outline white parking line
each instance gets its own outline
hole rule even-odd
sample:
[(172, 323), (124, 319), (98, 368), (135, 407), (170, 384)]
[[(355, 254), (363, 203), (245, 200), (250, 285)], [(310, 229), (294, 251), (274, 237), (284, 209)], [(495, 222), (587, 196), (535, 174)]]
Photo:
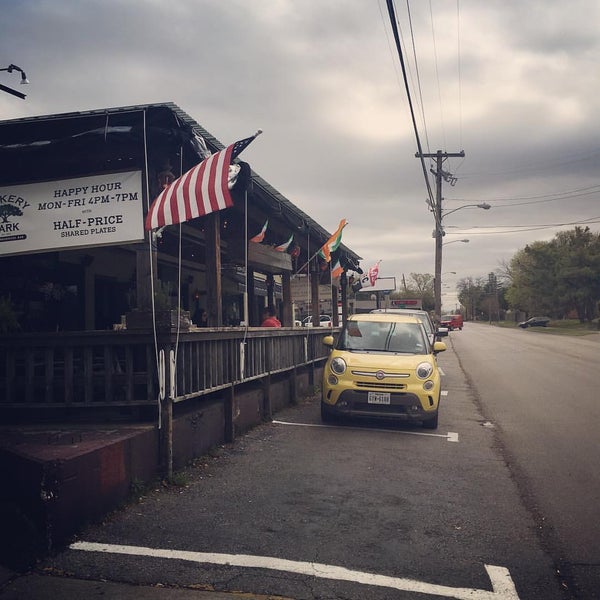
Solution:
[(484, 565), (490, 579), (492, 591), (467, 588), (456, 588), (423, 582), (406, 578), (399, 578), (352, 570), (343, 567), (309, 562), (292, 561), (273, 557), (195, 552), (87, 542), (76, 542), (71, 545), (70, 549), (92, 552), (151, 557), (179, 560), (203, 564), (215, 564), (240, 567), (265, 569), (297, 573), (318, 578), (345, 581), (394, 589), (421, 594), (427, 594), (462, 600), (519, 600), (514, 583), (507, 569), (500, 566)]
[(368, 431), (373, 431), (389, 433), (393, 432), (403, 435), (410, 435), (426, 437), (433, 437), (444, 438), (451, 442), (459, 442), (458, 433), (450, 432), (446, 434), (440, 434), (421, 432), (372, 428), (362, 427), (354, 427), (306, 423), (286, 422), (285, 421), (273, 420), (272, 424), (302, 427), (325, 428), (340, 428), (345, 430)]

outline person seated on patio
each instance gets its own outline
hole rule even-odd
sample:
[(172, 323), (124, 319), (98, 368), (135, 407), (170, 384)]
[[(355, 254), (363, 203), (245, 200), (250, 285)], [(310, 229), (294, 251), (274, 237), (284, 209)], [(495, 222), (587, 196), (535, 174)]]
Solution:
[(263, 311), (261, 327), (281, 327), (281, 323), (275, 314), (275, 310), (271, 307), (266, 307)]

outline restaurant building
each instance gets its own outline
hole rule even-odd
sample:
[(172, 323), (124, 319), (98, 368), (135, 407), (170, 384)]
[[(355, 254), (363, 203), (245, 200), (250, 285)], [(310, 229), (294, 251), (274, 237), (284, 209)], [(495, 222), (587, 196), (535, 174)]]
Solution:
[[(230, 442), (240, 433), (314, 388), (326, 352), (320, 328), (298, 328), (294, 292), (301, 286), (303, 309), (317, 318), (323, 306), (339, 307), (347, 314), (346, 271), (359, 270), (359, 256), (341, 243), (328, 264), (317, 253), (332, 235), (253, 171), (242, 155), (235, 161), (230, 193), (233, 205), (175, 224), (145, 229), (145, 219), (154, 198), (204, 160), (227, 148), (173, 103), (161, 103), (0, 121), (0, 414), (0, 458), (15, 492), (0, 501), (13, 502), (41, 528), (52, 522), (53, 531), (68, 535), (79, 522), (100, 515), (125, 496), (132, 481), (166, 475), (216, 444)], [(260, 328), (263, 308), (275, 307), (283, 326), (276, 330)], [(331, 280), (331, 263), (339, 261), (345, 272)], [(88, 505), (85, 515), (80, 506), (85, 487)], [(338, 310), (333, 310), (334, 327), (338, 324)], [(80, 482), (67, 490), (67, 481)]]

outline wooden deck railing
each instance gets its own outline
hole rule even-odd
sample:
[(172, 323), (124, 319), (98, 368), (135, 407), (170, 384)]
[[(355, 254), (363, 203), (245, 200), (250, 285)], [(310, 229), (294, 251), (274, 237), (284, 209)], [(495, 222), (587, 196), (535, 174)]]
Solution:
[(328, 331), (322, 328), (306, 329), (223, 328), (202, 330), (188, 333), (159, 335), (157, 345), (152, 334), (125, 331), (42, 334), (25, 334), (0, 337), (0, 409), (82, 408), (155, 405), (159, 392), (159, 365), (164, 358), (167, 394), (169, 394), (171, 365), (175, 365), (175, 402), (209, 393), (230, 386), (326, 359), (328, 348), (321, 343)]

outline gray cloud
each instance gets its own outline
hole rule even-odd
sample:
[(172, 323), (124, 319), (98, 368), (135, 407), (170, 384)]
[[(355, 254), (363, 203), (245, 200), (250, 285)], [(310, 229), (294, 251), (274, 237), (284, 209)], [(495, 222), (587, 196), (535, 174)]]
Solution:
[[(398, 61), (384, 3), (269, 0), (179, 0), (175, 2), (108, 0), (24, 0), (4, 5), (0, 32), (3, 60), (23, 66), (31, 81), (26, 102), (0, 95), (0, 115), (8, 118), (173, 100), (225, 144), (262, 128), (265, 133), (248, 151), (246, 159), (259, 174), (331, 232), (343, 216), (351, 222), (344, 232), (344, 242), (364, 257), (366, 267), (380, 259), (382, 277), (414, 272), (433, 272), (433, 219), (425, 202), (427, 195)], [(463, 209), (447, 217), (447, 240), (469, 238), (469, 244), (456, 243), (444, 249), (444, 271), (455, 270), (458, 277), (486, 275), (531, 240), (548, 239), (565, 226), (504, 234), (489, 227), (536, 226), (598, 217), (598, 186), (585, 195), (566, 192), (600, 185), (599, 112), (600, 4), (589, 0), (549, 1), (460, 2), (460, 28), (455, 3), (432, 1), (434, 41), (428, 3), (411, 3), (426, 131), (424, 126), (405, 6), (398, 13), (424, 152), (465, 150), (465, 159), (449, 159), (444, 167), (458, 176), (457, 186), (443, 185), (445, 209), (489, 200), (492, 210)]]

